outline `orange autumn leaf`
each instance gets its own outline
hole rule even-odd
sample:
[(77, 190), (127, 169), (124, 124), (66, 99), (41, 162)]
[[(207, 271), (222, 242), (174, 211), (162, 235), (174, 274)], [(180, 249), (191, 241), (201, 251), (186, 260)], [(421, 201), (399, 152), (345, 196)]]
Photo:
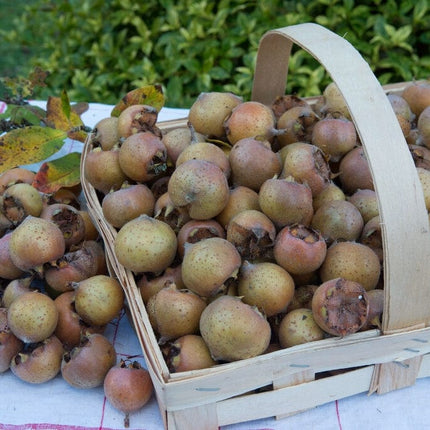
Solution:
[(71, 187), (80, 183), (80, 153), (74, 152), (62, 157), (48, 162), (43, 163), (39, 170), (36, 174), (32, 185), (41, 192), (46, 193), (53, 193), (64, 187)]
[(61, 97), (54, 97), (52, 96), (48, 97), (46, 111), (47, 109), (46, 122), (49, 127), (65, 131), (68, 137), (78, 141), (85, 142), (87, 134), (84, 130), (84, 124), (79, 115), (71, 106), (67, 94), (63, 91)]
[(148, 85), (136, 89), (129, 92), (118, 102), (111, 112), (111, 116), (117, 117), (123, 110), (132, 105), (141, 104), (149, 105), (153, 107), (159, 112), (163, 106), (165, 100), (161, 85)]

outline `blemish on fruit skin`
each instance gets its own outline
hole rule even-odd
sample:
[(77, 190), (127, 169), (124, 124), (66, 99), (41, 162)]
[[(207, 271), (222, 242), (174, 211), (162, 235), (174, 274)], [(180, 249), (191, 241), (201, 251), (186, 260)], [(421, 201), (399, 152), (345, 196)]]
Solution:
[(327, 308), (326, 306), (322, 306), (321, 309), (321, 314), (324, 319), (326, 319), (328, 315)]

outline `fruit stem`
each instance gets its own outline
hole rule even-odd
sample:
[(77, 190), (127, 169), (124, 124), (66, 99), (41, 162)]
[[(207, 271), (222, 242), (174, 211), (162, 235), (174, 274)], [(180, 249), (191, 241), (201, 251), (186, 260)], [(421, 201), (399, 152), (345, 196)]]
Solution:
[(125, 413), (124, 422), (124, 426), (125, 428), (129, 428), (130, 423), (129, 414), (130, 413)]

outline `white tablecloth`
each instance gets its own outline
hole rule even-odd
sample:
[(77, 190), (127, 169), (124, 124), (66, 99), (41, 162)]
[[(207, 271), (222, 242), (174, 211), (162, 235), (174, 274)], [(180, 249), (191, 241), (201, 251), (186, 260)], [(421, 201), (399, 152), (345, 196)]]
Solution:
[[(123, 429), (123, 415), (112, 407), (105, 399), (102, 387), (89, 390), (76, 389), (67, 384), (59, 375), (54, 379), (44, 384), (34, 385), (23, 382), (8, 371), (0, 375), (0, 430), (46, 430), (50, 429), (67, 430), (95, 429), (102, 430)], [(370, 396), (364, 393), (329, 403), (279, 421), (271, 418), (222, 427), (222, 430), (268, 430), (291, 429), (350, 430), (389, 430), (430, 429), (430, 378), (418, 379), (414, 386), (398, 390), (382, 395), (374, 394)], [(144, 364), (139, 343), (124, 313), (107, 327), (106, 334), (116, 348), (118, 358), (137, 355), (136, 359)], [(156, 400), (153, 398), (144, 408), (130, 417), (130, 430), (160, 430), (164, 428)], [(100, 119), (109, 115), (112, 107), (107, 105), (91, 104), (89, 111), (81, 116), (85, 124), (92, 127)], [(163, 108), (158, 119), (163, 120), (185, 117), (185, 110)], [(81, 151), (82, 143), (69, 141), (55, 157), (59, 156), (71, 151)], [(44, 106), (44, 101), (34, 103)]]

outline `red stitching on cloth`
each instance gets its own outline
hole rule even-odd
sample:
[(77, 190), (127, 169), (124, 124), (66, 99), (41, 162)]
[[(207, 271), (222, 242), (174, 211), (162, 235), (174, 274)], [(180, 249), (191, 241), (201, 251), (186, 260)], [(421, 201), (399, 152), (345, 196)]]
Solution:
[[(112, 341), (113, 346), (115, 347), (115, 343), (116, 341), (119, 328), (119, 323), (121, 319), (125, 314), (124, 310), (123, 309), (117, 320), (113, 323), (111, 323), (115, 325)], [(99, 430), (103, 430), (103, 423), (105, 415), (106, 397), (105, 395), (103, 402), (100, 420), (100, 425)]]
[(27, 424), (14, 425), (12, 424), (0, 424), (0, 430), (123, 430), (121, 429), (117, 429), (102, 427), (72, 426), (74, 425), (63, 425), (44, 423), (29, 423)]
[(337, 420), (338, 421), (339, 429), (342, 430), (342, 426), (340, 416), (339, 409), (339, 405), (338, 400), (335, 400), (335, 404)]

